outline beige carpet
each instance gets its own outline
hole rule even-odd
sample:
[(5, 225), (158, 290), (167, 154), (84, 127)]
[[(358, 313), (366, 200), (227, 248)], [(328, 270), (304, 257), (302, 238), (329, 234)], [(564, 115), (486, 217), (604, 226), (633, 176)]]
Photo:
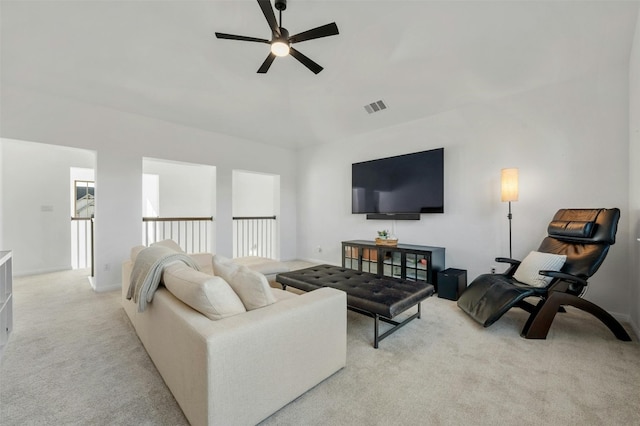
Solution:
[[(487, 330), (478, 326), (459, 310), (454, 302), (434, 297), (423, 303), (423, 316), (381, 342), (379, 350), (371, 347), (373, 327), (371, 318), (348, 312), (348, 366), (265, 420), (263, 425), (540, 425), (640, 425), (640, 346), (637, 341), (626, 343), (617, 341), (607, 329), (589, 315), (573, 310), (558, 316), (546, 341), (523, 340), (518, 334), (526, 318), (524, 312), (515, 309)], [(183, 425), (188, 424), (137, 338), (119, 304), (119, 293), (95, 294), (81, 271), (19, 278), (14, 281), (14, 330), (0, 365), (0, 425)]]

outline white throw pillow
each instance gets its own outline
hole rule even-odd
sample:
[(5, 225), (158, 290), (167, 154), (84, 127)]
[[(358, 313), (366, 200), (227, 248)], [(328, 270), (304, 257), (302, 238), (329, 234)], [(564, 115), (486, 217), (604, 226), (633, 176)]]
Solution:
[(236, 273), (240, 266), (236, 263), (230, 259), (220, 255), (214, 255), (212, 260), (214, 275), (220, 276), (229, 282), (231, 277)]
[(520, 282), (537, 287), (546, 287), (551, 281), (553, 277), (547, 277), (539, 274), (539, 271), (543, 270), (560, 271), (566, 260), (566, 255), (560, 255), (535, 251), (531, 251), (525, 258), (518, 267), (513, 277)]
[(213, 255), (209, 253), (188, 253), (187, 255), (195, 261), (198, 266), (198, 270), (205, 273), (209, 275), (215, 275), (213, 269), (212, 259)]
[(227, 281), (242, 301), (247, 310), (251, 310), (260, 308), (276, 302), (276, 299), (265, 276), (244, 266), (237, 265), (230, 259), (215, 254), (213, 261), (214, 273)]
[(210, 319), (217, 320), (238, 314), (246, 311), (242, 302), (235, 292), (223, 278), (205, 274), (189, 267), (181, 262), (177, 262), (165, 267), (163, 275), (163, 281), (166, 288), (181, 301)]

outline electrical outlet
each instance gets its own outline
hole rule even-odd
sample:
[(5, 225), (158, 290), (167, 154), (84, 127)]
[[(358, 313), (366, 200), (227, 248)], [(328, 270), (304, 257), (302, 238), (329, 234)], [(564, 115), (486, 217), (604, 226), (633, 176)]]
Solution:
[(316, 249), (317, 252), (320, 253), (322, 252), (322, 248), (321, 246), (317, 246)]
[(104, 271), (109, 271), (111, 268), (109, 263), (105, 263), (107, 264), (104, 264)]
[(491, 266), (491, 274), (495, 274), (496, 272), (496, 268), (495, 266)]

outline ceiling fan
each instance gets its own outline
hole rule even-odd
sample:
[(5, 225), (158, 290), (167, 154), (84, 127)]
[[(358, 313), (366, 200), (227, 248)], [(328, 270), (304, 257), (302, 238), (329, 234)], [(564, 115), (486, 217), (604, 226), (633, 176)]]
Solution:
[(257, 72), (260, 73), (266, 73), (277, 56), (283, 57), (290, 54), (309, 69), (316, 74), (323, 70), (321, 66), (291, 46), (291, 44), (305, 41), (339, 34), (338, 28), (335, 22), (315, 28), (290, 36), (288, 31), (282, 25), (282, 11), (286, 9), (287, 4), (287, 0), (275, 0), (275, 7), (279, 12), (280, 23), (277, 22), (270, 0), (257, 0), (260, 7), (271, 29), (272, 33), (271, 40), (215, 32), (216, 38), (224, 39), (244, 41), (266, 43), (271, 45), (271, 51)]

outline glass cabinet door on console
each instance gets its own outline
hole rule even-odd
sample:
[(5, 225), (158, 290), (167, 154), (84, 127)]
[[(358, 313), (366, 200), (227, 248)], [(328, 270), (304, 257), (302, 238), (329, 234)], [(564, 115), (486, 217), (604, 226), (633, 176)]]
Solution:
[(377, 273), (378, 269), (378, 253), (376, 249), (368, 248), (360, 248), (361, 252), (361, 266), (360, 270), (364, 272)]
[(360, 271), (378, 274), (378, 254), (377, 249), (357, 246), (343, 246), (343, 267)]
[(380, 275), (436, 284), (437, 272), (445, 269), (445, 248), (439, 247), (423, 246), (400, 244), (396, 247), (382, 246), (376, 245), (374, 241), (356, 240), (342, 242), (343, 252), (342, 266), (348, 268), (360, 271), (374, 273)]
[(423, 254), (415, 253), (405, 253), (406, 259), (404, 263), (406, 270), (405, 275), (407, 279), (423, 281), (428, 281), (428, 264), (430, 260), (430, 253)]
[(357, 270), (359, 269), (359, 259), (358, 255), (359, 251), (357, 247), (343, 245), (343, 255), (342, 257), (343, 267), (346, 268)]
[(403, 269), (402, 267), (404, 262), (403, 257), (403, 253), (386, 249), (387, 248), (382, 249), (383, 253), (383, 268), (382, 275), (394, 277), (398, 278), (402, 278), (403, 274)]

